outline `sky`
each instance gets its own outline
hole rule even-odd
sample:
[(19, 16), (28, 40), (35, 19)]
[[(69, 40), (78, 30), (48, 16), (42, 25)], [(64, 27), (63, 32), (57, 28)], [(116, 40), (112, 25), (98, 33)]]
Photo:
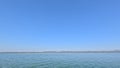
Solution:
[(0, 51), (48, 51), (52, 50), (53, 51), (70, 50), (74, 51), (79, 50), (79, 51), (84, 50), (114, 50), (119, 49), (120, 51), (120, 0), (0, 0)]

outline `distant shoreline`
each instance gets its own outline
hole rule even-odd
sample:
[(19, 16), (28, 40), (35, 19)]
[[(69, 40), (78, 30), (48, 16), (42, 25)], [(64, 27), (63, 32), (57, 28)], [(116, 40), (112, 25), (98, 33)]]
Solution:
[(0, 52), (1, 53), (120, 53), (120, 51), (42, 51), (40, 52)]

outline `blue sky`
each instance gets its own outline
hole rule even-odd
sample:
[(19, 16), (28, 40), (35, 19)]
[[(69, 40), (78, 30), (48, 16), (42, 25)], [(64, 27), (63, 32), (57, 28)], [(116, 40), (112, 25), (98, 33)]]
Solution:
[(35, 51), (56, 50), (109, 50), (120, 49), (120, 1), (118, 0), (0, 0), (0, 51)]

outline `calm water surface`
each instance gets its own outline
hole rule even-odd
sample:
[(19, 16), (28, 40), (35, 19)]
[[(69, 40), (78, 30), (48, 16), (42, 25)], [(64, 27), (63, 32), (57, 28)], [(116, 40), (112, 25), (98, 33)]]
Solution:
[(0, 53), (0, 68), (120, 68), (120, 53)]

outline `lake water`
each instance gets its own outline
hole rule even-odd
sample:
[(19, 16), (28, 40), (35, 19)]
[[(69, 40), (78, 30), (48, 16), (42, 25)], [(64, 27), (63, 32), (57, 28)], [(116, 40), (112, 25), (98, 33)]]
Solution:
[(0, 53), (0, 68), (120, 68), (120, 53)]

